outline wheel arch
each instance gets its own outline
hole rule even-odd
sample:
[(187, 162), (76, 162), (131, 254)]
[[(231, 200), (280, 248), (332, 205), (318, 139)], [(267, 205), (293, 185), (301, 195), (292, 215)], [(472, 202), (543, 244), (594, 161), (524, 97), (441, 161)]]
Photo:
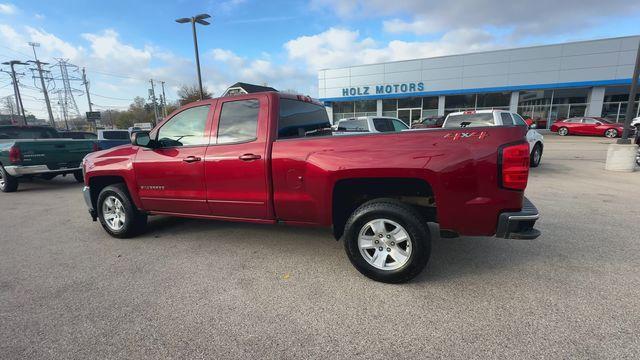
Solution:
[(353, 211), (365, 202), (379, 198), (391, 198), (414, 206), (427, 221), (437, 222), (436, 199), (433, 187), (426, 180), (419, 178), (350, 178), (338, 180), (334, 185), (332, 198), (331, 215), (334, 236), (337, 240), (342, 237), (347, 220)]
[(106, 176), (96, 176), (89, 178), (88, 185), (89, 183), (90, 195), (91, 201), (94, 209), (97, 209), (97, 203), (98, 197), (101, 191), (108, 186), (121, 183), (127, 186), (125, 178), (121, 176), (113, 175)]

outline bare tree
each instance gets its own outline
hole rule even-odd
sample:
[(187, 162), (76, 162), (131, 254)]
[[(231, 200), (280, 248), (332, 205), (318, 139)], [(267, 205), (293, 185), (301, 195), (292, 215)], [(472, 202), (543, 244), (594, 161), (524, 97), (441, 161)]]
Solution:
[[(184, 105), (192, 102), (200, 100), (200, 94), (199, 89), (197, 85), (184, 85), (178, 90), (177, 94), (179, 98), (180, 105)], [(204, 99), (212, 99), (212, 94), (205, 88), (203, 88)]]

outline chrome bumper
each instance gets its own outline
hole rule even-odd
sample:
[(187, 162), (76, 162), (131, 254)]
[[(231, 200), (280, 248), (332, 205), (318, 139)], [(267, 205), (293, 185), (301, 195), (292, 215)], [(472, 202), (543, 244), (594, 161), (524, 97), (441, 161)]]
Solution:
[(5, 169), (9, 175), (16, 177), (27, 175), (49, 174), (58, 173), (69, 173), (81, 170), (81, 167), (75, 168), (68, 168), (51, 170), (45, 165), (21, 166), (17, 166), (13, 165), (11, 166), (6, 166)]

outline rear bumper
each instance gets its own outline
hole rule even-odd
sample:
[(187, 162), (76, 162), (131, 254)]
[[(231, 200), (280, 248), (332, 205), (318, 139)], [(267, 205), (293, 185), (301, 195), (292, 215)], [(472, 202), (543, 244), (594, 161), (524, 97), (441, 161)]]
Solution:
[(530, 200), (525, 197), (522, 210), (518, 212), (505, 212), (500, 214), (496, 233), (496, 237), (500, 238), (530, 240), (535, 239), (541, 235), (540, 231), (534, 228), (535, 223), (539, 217), (539, 213), (537, 209)]
[(22, 166), (16, 165), (12, 165), (10, 166), (6, 166), (5, 169), (9, 175), (16, 177), (27, 175), (52, 174), (57, 174), (70, 173), (81, 170), (81, 168), (70, 168), (51, 170), (45, 165)]

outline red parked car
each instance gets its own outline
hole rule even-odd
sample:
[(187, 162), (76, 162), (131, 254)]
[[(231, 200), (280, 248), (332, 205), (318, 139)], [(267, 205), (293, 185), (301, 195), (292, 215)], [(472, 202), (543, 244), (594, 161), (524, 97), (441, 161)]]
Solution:
[(556, 122), (551, 126), (550, 130), (557, 133), (562, 136), (571, 135), (580, 135), (603, 136), (610, 138), (615, 138), (621, 135), (625, 124), (618, 123), (614, 123), (606, 119), (598, 117), (575, 117)]
[[(333, 134), (324, 105), (309, 98), (273, 92), (263, 92), (200, 101), (181, 107), (151, 131), (133, 133), (132, 144), (93, 153), (83, 160), (85, 179), (84, 197), (93, 220), (99, 220), (106, 232), (115, 237), (132, 237), (144, 229), (149, 214), (270, 224), (282, 223), (301, 226), (319, 226), (331, 228), (335, 237), (343, 239), (348, 258), (361, 273), (375, 280), (394, 283), (410, 280), (424, 268), (430, 255), (431, 239), (441, 232), (448, 237), (459, 235), (486, 236), (515, 239), (536, 239), (541, 233), (533, 228), (539, 212), (524, 196), (529, 170), (529, 146), (525, 138), (527, 128), (520, 126), (486, 127), (374, 133)], [(223, 248), (217, 256), (234, 256)]]

